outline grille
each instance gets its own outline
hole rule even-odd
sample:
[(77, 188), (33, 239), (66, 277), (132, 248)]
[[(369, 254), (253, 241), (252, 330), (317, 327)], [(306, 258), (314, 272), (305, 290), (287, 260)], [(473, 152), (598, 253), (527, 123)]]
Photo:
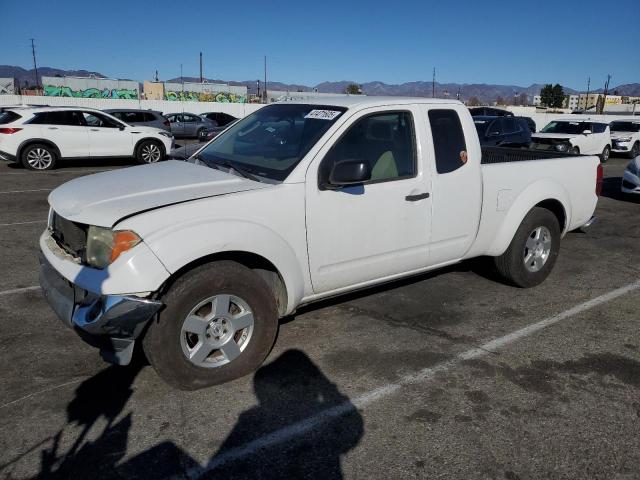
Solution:
[(83, 224), (72, 222), (64, 218), (53, 211), (51, 225), (51, 230), (52, 236), (56, 241), (59, 246), (72, 255), (79, 258), (83, 261), (85, 260), (85, 253), (86, 247), (88, 226)]

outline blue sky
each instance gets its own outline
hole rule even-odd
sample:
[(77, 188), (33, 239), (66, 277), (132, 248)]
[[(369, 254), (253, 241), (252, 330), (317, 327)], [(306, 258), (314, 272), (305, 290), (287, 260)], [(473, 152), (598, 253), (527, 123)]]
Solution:
[(232, 80), (261, 79), (263, 55), (267, 54), (270, 80), (311, 85), (326, 81), (351, 80), (359, 82), (378, 80), (391, 83), (430, 79), (435, 65), (439, 82), (514, 84), (527, 87), (530, 83), (560, 83), (571, 88), (584, 89), (589, 75), (595, 88), (601, 87), (608, 73), (612, 73), (612, 85), (640, 82), (640, 41), (636, 24), (640, 14), (640, 0), (498, 1), (487, 0), (391, 1), (247, 1), (198, 2), (166, 1), (39, 1), (21, 2), (0, 0), (3, 21), (0, 31), (0, 63), (32, 68), (29, 38), (35, 37), (39, 65), (70, 69), (89, 69), (118, 78), (150, 79), (157, 68), (162, 80), (179, 76), (182, 62), (185, 76), (198, 76), (198, 51), (203, 51), (205, 77)]

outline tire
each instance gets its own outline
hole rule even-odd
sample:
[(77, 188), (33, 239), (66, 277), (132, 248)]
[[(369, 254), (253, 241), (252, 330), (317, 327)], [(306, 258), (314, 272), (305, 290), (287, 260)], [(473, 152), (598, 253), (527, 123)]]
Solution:
[(196, 134), (196, 138), (201, 142), (205, 140), (201, 140), (201, 138), (206, 130), (205, 128), (202, 128), (198, 130)]
[[(552, 212), (544, 208), (534, 207), (525, 217), (516, 232), (507, 250), (500, 256), (494, 259), (495, 265), (501, 276), (510, 283), (523, 288), (533, 287), (543, 282), (551, 272), (556, 261), (559, 250), (561, 232), (558, 220)], [(548, 244), (548, 252), (546, 256), (536, 256), (536, 252), (544, 252)], [(539, 244), (533, 236), (537, 232), (541, 232)], [(542, 265), (531, 265), (537, 259), (541, 261)], [(533, 252), (531, 247), (541, 249)], [(530, 252), (533, 256), (526, 260)]]
[[(267, 283), (251, 270), (235, 262), (229, 261), (219, 261), (198, 267), (178, 279), (161, 299), (166, 306), (151, 323), (143, 339), (143, 347), (147, 358), (160, 377), (173, 387), (183, 390), (193, 390), (230, 381), (250, 373), (260, 366), (272, 348), (278, 330), (278, 311), (275, 298)], [(234, 325), (245, 326), (251, 320), (253, 325), (236, 330)], [(223, 308), (226, 297), (231, 308)]]
[(609, 145), (605, 146), (601, 155), (600, 154), (601, 163), (605, 163), (608, 161), (610, 154), (610, 152), (611, 150)]
[(636, 141), (633, 145), (631, 150), (629, 153), (629, 158), (633, 159), (640, 155), (640, 141)]
[(24, 148), (21, 154), (21, 163), (27, 169), (39, 171), (52, 170), (56, 165), (58, 158), (56, 150), (51, 146), (43, 144), (31, 144)]
[(141, 164), (146, 164), (157, 163), (165, 158), (164, 146), (159, 142), (155, 140), (143, 140), (138, 146), (136, 150), (136, 160)]
[(580, 151), (579, 147), (576, 146), (569, 149), (568, 153), (574, 155), (580, 155)]

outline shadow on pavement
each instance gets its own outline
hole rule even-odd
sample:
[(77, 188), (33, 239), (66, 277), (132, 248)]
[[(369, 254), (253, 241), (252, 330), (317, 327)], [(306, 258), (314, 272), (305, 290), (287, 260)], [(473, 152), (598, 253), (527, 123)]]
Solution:
[[(205, 467), (172, 442), (166, 441), (126, 460), (133, 412), (123, 413), (134, 391), (133, 383), (143, 365), (139, 360), (129, 367), (109, 367), (79, 385), (67, 407), (67, 422), (49, 441), (41, 452), (40, 471), (34, 478), (39, 479), (89, 478), (94, 479), (234, 478), (260, 479), (305, 478), (342, 479), (341, 457), (359, 443), (364, 431), (362, 418), (355, 407), (304, 353), (298, 350), (288, 350), (255, 373), (253, 383), (258, 404), (239, 415), (238, 422)], [(341, 414), (328, 416), (324, 421), (307, 423), (309, 419), (338, 406)], [(212, 411), (231, 407), (217, 403), (210, 406)], [(202, 438), (205, 444), (215, 443), (215, 438)], [(63, 447), (70, 439), (74, 439), (70, 447)], [(311, 424), (313, 428), (300, 427)]]
[(621, 190), (622, 177), (607, 177), (603, 179), (602, 196), (616, 200), (621, 201), (638, 204), (640, 204), (640, 195), (628, 194), (623, 193)]

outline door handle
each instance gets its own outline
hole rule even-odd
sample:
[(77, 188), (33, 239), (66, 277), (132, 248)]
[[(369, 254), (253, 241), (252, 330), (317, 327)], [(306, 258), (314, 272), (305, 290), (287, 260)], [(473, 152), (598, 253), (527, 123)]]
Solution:
[(100, 130), (96, 128), (92, 128), (89, 130), (94, 131), (100, 131)]
[(56, 130), (59, 128), (57, 127), (48, 127), (49, 130)]
[(424, 193), (411, 195), (406, 196), (405, 199), (407, 201), (417, 201), (431, 197), (429, 196), (431, 195), (427, 192)]

